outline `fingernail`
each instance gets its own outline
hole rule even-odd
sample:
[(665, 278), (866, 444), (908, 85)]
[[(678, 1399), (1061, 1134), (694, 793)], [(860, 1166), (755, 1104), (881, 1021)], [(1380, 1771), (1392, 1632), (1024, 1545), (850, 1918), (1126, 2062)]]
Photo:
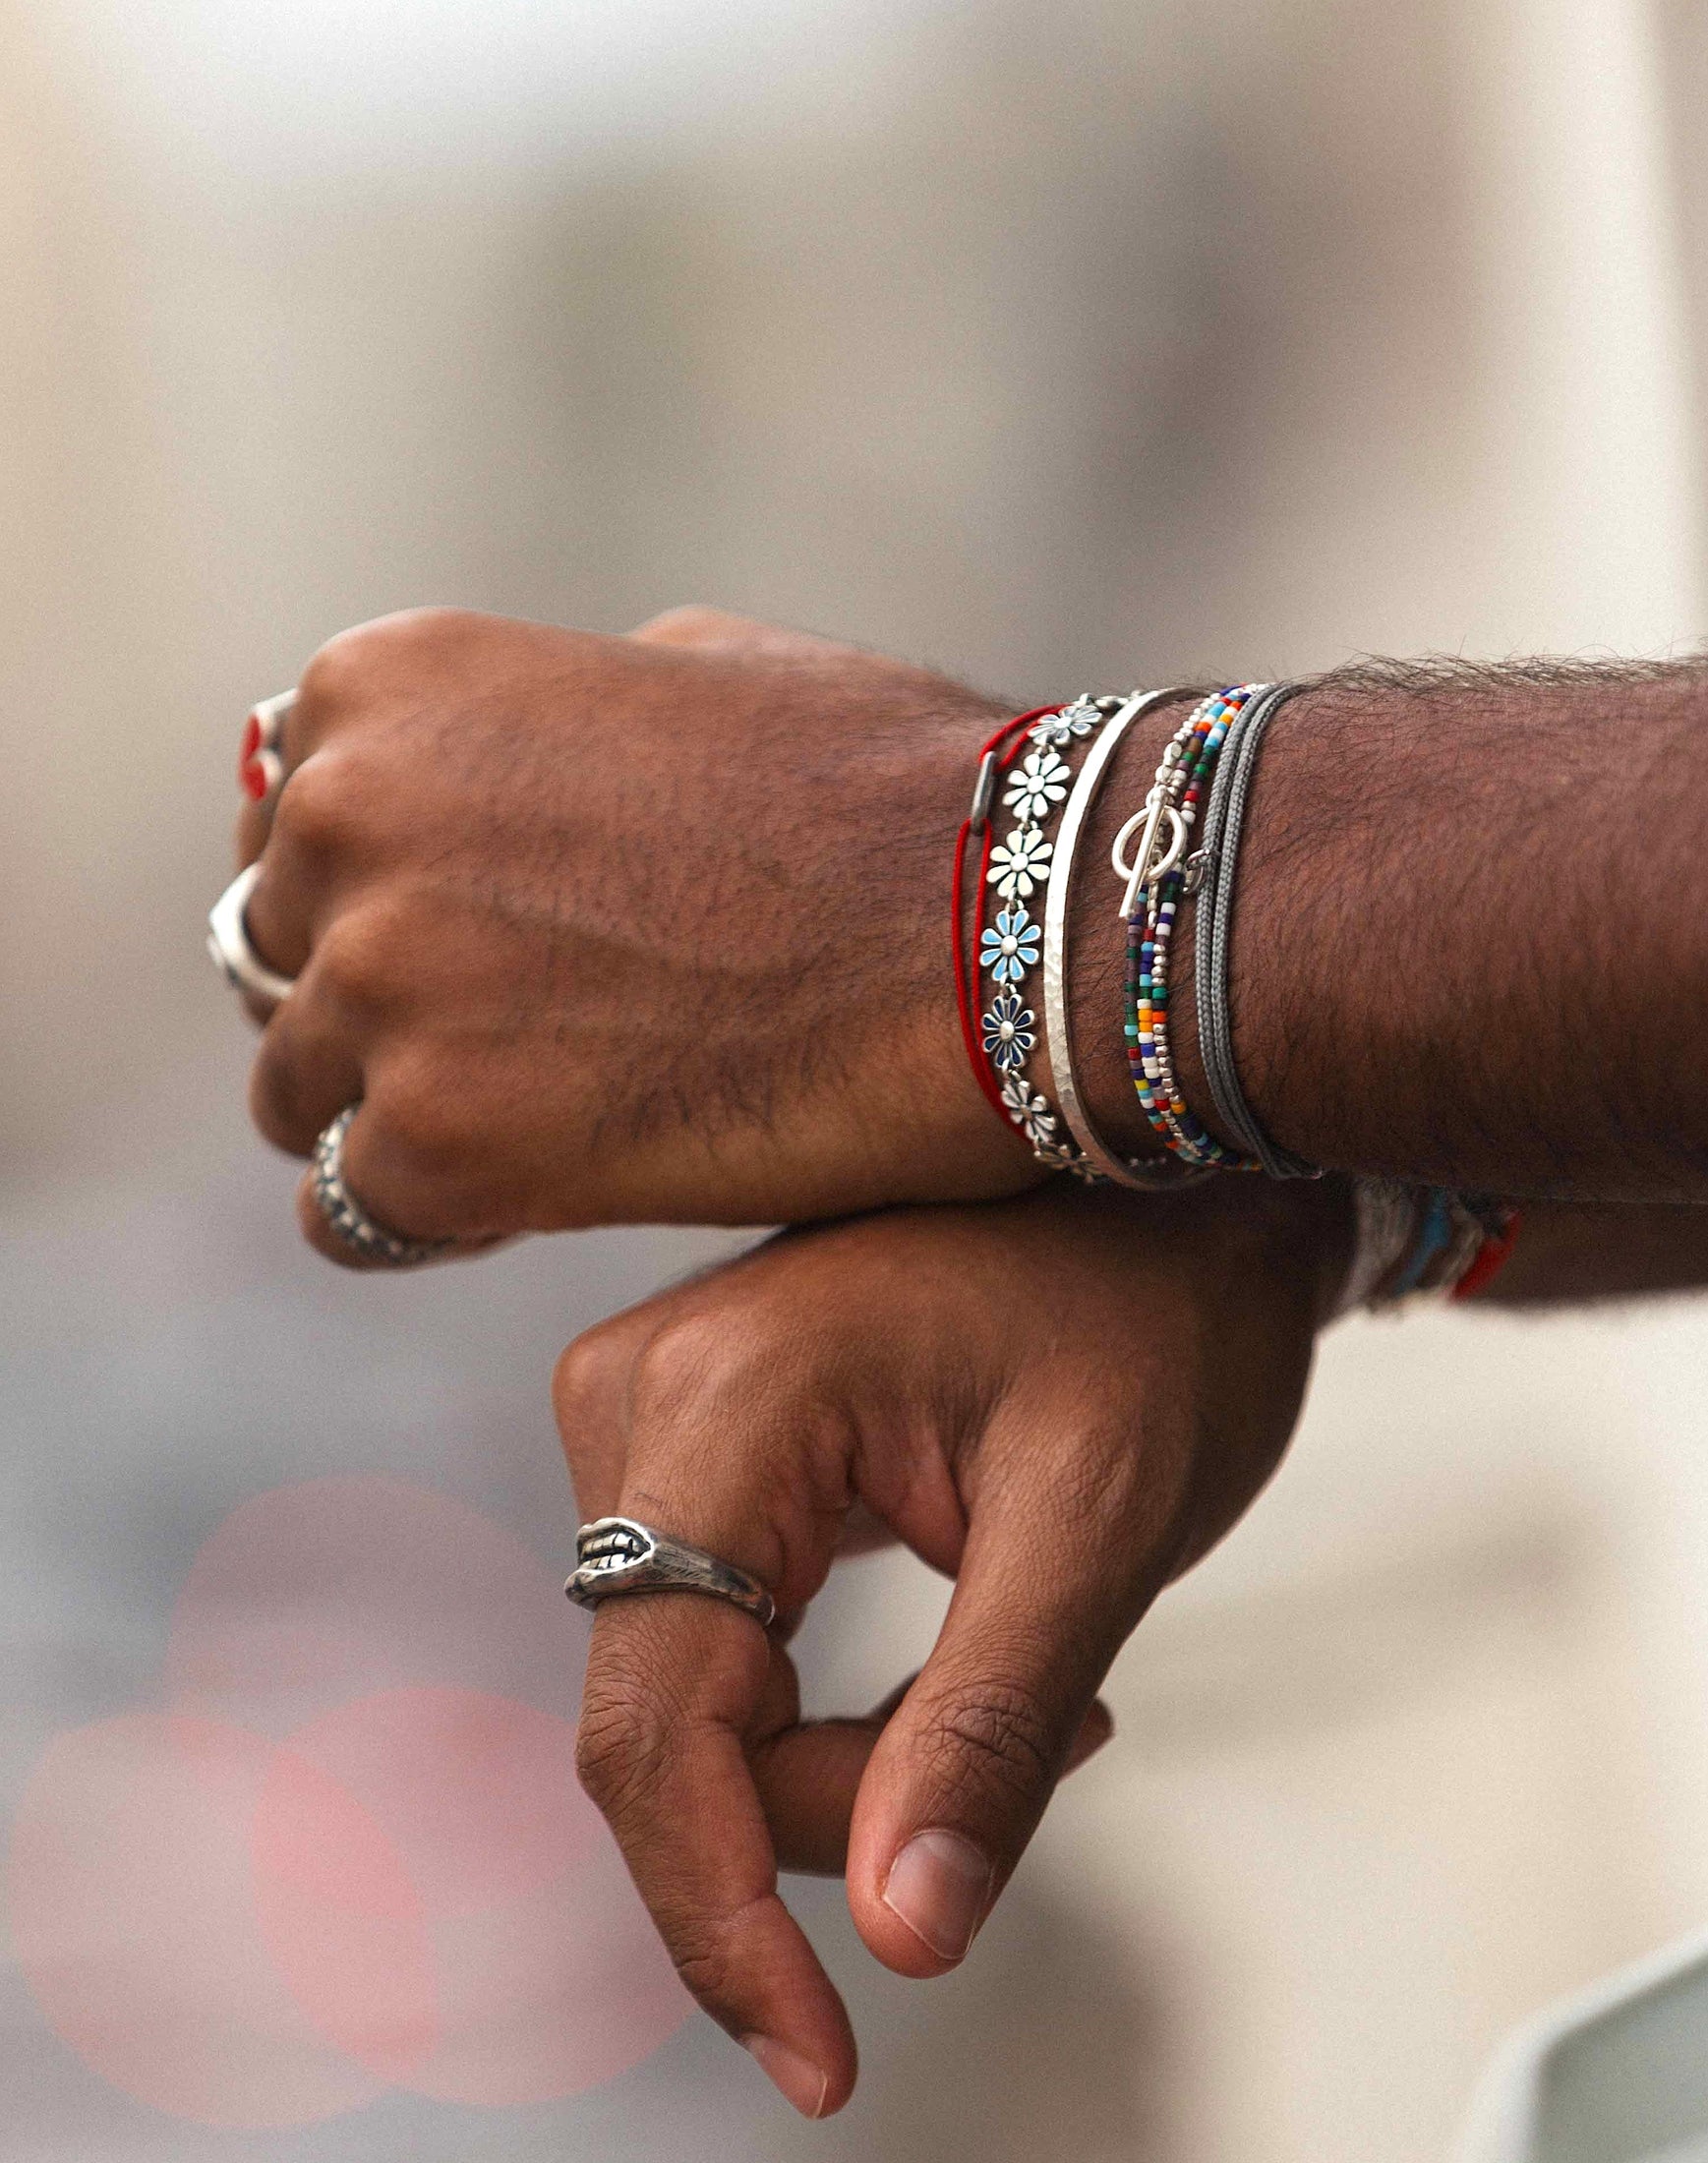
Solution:
[(757, 2033), (741, 2037), (743, 2044), (778, 2089), (800, 2114), (809, 2119), (821, 2118), (828, 2089), (828, 2075), (803, 2056), (776, 2040)]
[(884, 1902), (941, 1958), (959, 1960), (965, 1956), (981, 1919), (991, 1881), (991, 1867), (979, 1850), (962, 1836), (944, 1829), (930, 1829), (915, 1836), (895, 1858), (883, 1894)]

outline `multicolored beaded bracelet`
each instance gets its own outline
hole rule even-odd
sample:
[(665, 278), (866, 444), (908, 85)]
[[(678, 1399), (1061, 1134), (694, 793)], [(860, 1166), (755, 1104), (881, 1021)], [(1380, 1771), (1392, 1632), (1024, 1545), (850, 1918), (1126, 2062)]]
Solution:
[[(1232, 719), (1267, 685), (1250, 682), (1209, 695), (1195, 708), (1165, 749), (1144, 808), (1123, 826), (1112, 850), (1112, 866), (1127, 883), (1121, 911), (1128, 923), (1125, 1032), (1128, 1067), (1147, 1119), (1171, 1152), (1190, 1165), (1260, 1170), (1259, 1160), (1224, 1146), (1187, 1107), (1174, 1072), (1168, 1026), (1169, 954), (1181, 899), (1196, 890), (1202, 859), (1187, 857), (1187, 845)], [(1135, 828), (1143, 828), (1139, 846), (1130, 865), (1122, 853)]]

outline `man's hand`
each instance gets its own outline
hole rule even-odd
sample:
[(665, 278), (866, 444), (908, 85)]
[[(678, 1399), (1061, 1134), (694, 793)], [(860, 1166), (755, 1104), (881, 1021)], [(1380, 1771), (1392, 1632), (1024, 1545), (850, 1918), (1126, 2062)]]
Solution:
[[(618, 639), (445, 611), (392, 617), (340, 636), (308, 667), (283, 745), (288, 776), (268, 834), (252, 811), (240, 831), (240, 852), (263, 859), (247, 921), (257, 951), (299, 983), (269, 1023), (254, 1072), (253, 1112), (266, 1136), (299, 1154), (346, 1104), (362, 1102), (344, 1155), (351, 1188), (388, 1229), (478, 1244), (510, 1234), (637, 1219), (759, 1223), (831, 1214), (897, 1200), (977, 1198), (1026, 1188), (1037, 1169), (979, 1095), (957, 1036), (947, 934), (950, 843), (971, 791), (977, 747), (1003, 709), (933, 674), (827, 642), (690, 609)], [(349, 1258), (308, 1206), (304, 1226), (327, 1254)]]
[[(737, 1563), (773, 1590), (780, 1615), (771, 1633), (717, 1601), (678, 1593), (612, 1600), (595, 1619), (580, 1728), (580, 1764), (686, 1983), (807, 2116), (840, 2108), (854, 2083), (854, 2045), (841, 2001), (777, 1894), (777, 1867), (846, 1872), (852, 1915), (874, 1955), (902, 1975), (931, 1977), (956, 1966), (1006, 1883), (1063, 1772), (1108, 1733), (1094, 1696), (1114, 1655), (1158, 1592), (1217, 1541), (1270, 1474), (1298, 1414), (1315, 1329), (1329, 1311), (1346, 1266), (1350, 1211), (1338, 1181), (1292, 1188), (1235, 1179), (1176, 1199), (1086, 1192), (1057, 1183), (1022, 1199), (978, 1208), (913, 1210), (783, 1236), (733, 1266), (661, 1296), (577, 1340), (560, 1362), (555, 1402), (583, 1518), (627, 1514)], [(913, 1683), (867, 1719), (803, 1723), (786, 1639), (853, 1530), (875, 1522), (958, 1583), (937, 1646)]]

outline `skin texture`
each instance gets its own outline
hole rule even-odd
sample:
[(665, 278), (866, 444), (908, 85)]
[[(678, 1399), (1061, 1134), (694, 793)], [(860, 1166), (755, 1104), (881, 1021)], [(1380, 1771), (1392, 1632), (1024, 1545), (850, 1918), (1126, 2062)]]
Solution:
[[(692, 608), (615, 639), (442, 610), (395, 617), (341, 635), (310, 664), (284, 746), (289, 775), (270, 830), (246, 813), (241, 853), (265, 852), (248, 922), (259, 952), (301, 981), (265, 1033), (251, 1093), (262, 1131), (300, 1154), (345, 1103), (363, 1100), (344, 1159), (351, 1188), (390, 1230), (478, 1248), (516, 1233), (630, 1220), (798, 1221), (895, 1202), (992, 1197), (1036, 1182), (1031, 1157), (977, 1094), (955, 1026), (946, 928), (947, 862), (981, 740), (1012, 705), (854, 649)], [(1236, 1055), (1253, 1108), (1279, 1141), (1319, 1164), (1573, 1201), (1708, 1198), (1708, 1076), (1698, 1020), (1708, 989), (1708, 915), (1683, 905), (1708, 854), (1708, 672), (1680, 665), (1362, 668), (1327, 675), (1287, 706), (1266, 746), (1253, 793), (1232, 950)], [(1104, 1134), (1137, 1154), (1154, 1148), (1124, 1076), (1116, 1027), (1124, 942), (1105, 855), (1177, 717), (1162, 714), (1129, 732), (1085, 844), (1074, 906), (1072, 1005), (1090, 1103)], [(1189, 1101), (1210, 1113), (1198, 1060), (1188, 935), (1176, 940), (1178, 1063)], [(305, 1204), (304, 1231), (333, 1258), (349, 1259)]]
[[(1708, 1074), (1702, 1017), (1708, 1002), (1708, 917), (1701, 901), (1708, 833), (1708, 664), (1368, 664), (1331, 672), (1284, 707), (1265, 744), (1251, 799), (1234, 927), (1231, 991), (1237, 1064), (1249, 1098), (1270, 1135), (1312, 1163), (1522, 1197), (1590, 1203), (1708, 1200)], [(1080, 947), (1081, 1040), (1099, 1050), (1108, 1031), (1089, 1020), (1119, 999), (1119, 928), (1100, 913)], [(1174, 1013), (1185, 1095), (1213, 1128), (1213, 1110), (1198, 1057), (1189, 918)], [(1134, 1126), (1130, 1092), (1112, 1061), (1098, 1066), (1094, 1101), (1114, 1129)], [(1141, 795), (1160, 735), (1135, 749), (1112, 797)]]
[[(687, 1985), (809, 2116), (840, 2108), (854, 2084), (854, 2045), (841, 2001), (777, 1895), (777, 1866), (846, 1871), (851, 1913), (873, 1955), (901, 1974), (925, 1978), (951, 1969), (1012, 1872), (1062, 1772), (1108, 1732), (1094, 1697), (1110, 1662), (1159, 1591), (1200, 1557), (1243, 1511), (1277, 1462), (1298, 1412), (1315, 1336), (1346, 1269), (1350, 1208), (1334, 1180), (1286, 1191), (1232, 1179), (1204, 1194), (1158, 1201), (1054, 1182), (1032, 1196), (981, 1207), (905, 1210), (784, 1236), (729, 1268), (661, 1296), (577, 1340), (559, 1365), (555, 1404), (582, 1517), (629, 1514), (739, 1563), (773, 1589), (781, 1613), (773, 1632), (704, 1597), (612, 1600), (596, 1615), (581, 1723), (579, 1763)], [(897, 1538), (958, 1584), (937, 1647), (906, 1692), (865, 1720), (802, 1723), (786, 1638), (846, 1544)]]
[[(299, 983), (265, 1027), (251, 1098), (263, 1133), (299, 1154), (345, 1104), (363, 1100), (344, 1151), (350, 1187), (389, 1229), (468, 1243), (610, 1220), (794, 1221), (900, 1200), (983, 1198), (1036, 1182), (1031, 1156), (985, 1105), (966, 1065), (948, 981), (947, 854), (983, 740), (1005, 709), (935, 675), (844, 648), (690, 610), (626, 638), (605, 638), (443, 611), (388, 619), (334, 640), (306, 671), (284, 747), (289, 774), (268, 833), (251, 813), (239, 837), (245, 855), (266, 844), (247, 921), (255, 947)], [(335, 1258), (346, 1258), (307, 1207), (304, 1229)]]
[[(302, 980), (265, 1031), (253, 1095), (263, 1131), (299, 1153), (346, 1102), (363, 1102), (345, 1156), (350, 1184), (384, 1224), (473, 1250), (518, 1232), (631, 1219), (800, 1220), (899, 1201), (1016, 1200), (872, 1216), (793, 1235), (594, 1331), (564, 1355), (556, 1402), (584, 1518), (622, 1509), (743, 1563), (777, 1591), (785, 1618), (771, 1634), (703, 1599), (615, 1604), (596, 1623), (581, 1763), (689, 1986), (809, 2115), (840, 2107), (855, 2072), (847, 2015), (776, 1895), (776, 1866), (847, 1871), (854, 1919), (876, 1956), (905, 1975), (943, 1973), (965, 1947), (938, 1911), (937, 1946), (903, 1919), (901, 1853), (921, 1831), (970, 1864), (973, 1921), (989, 1910), (1060, 1775), (1108, 1733), (1096, 1683), (1151, 1599), (1233, 1522), (1271, 1469), (1296, 1416), (1313, 1333), (1345, 1267), (1344, 1187), (1223, 1181), (1168, 1201), (1049, 1187), (973, 1087), (954, 1022), (944, 885), (979, 741), (1012, 708), (900, 664), (698, 610), (615, 640), (442, 611), (384, 621), (334, 641), (306, 673), (273, 828), (246, 813), (241, 854), (266, 853), (249, 923), (257, 948)], [(1702, 670), (1342, 671), (1288, 706), (1258, 770), (1233, 948), (1236, 1046), (1249, 1096), (1275, 1137), (1315, 1161), (1542, 1196), (1493, 1300), (1513, 1306), (1677, 1288), (1708, 1280), (1708, 1211), (1639, 1204), (1705, 1196), (1701, 911), (1679, 906), (1703, 858)], [(786, 1636), (839, 1551), (895, 1537), (959, 1580), (946, 1632), (921, 1676), (867, 1718), (802, 1725)], [(1174, 715), (1133, 729), (1088, 837), (1073, 907), (1076, 1034), (1097, 1122), (1132, 1151), (1149, 1147), (1118, 1052), (1121, 932), (1107, 842), (1145, 790)], [(1203, 1113), (1186, 936), (1177, 941), (1176, 1040), (1187, 1096)], [(310, 1206), (308, 1236), (346, 1261)]]

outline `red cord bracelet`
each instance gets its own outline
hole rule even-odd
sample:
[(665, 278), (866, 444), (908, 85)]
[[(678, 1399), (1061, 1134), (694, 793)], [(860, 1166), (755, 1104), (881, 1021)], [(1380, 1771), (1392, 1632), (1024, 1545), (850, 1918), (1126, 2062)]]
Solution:
[(974, 1014), (972, 986), (974, 964), (966, 935), (965, 866), (969, 842), (975, 831), (982, 833), (983, 843), (977, 877), (972, 936), (975, 944), (982, 922), (984, 888), (987, 882), (992, 848), (990, 818), (997, 781), (1025, 743), (1025, 731), (1037, 721), (1062, 711), (1060, 703), (1022, 714), (999, 728), (981, 747), (972, 806), (958, 833), (954, 858), (952, 909), (953, 960), (958, 1011), (965, 1046), (976, 1082), (997, 1114), (1012, 1131), (1015, 1124), (1002, 1100), (999, 1086), (982, 1047)]
[(1488, 1287), (1499, 1275), (1512, 1256), (1522, 1224), (1522, 1211), (1513, 1208), (1501, 1231), (1486, 1238), (1473, 1260), (1451, 1292), (1450, 1299), (1456, 1302), (1474, 1298)]

